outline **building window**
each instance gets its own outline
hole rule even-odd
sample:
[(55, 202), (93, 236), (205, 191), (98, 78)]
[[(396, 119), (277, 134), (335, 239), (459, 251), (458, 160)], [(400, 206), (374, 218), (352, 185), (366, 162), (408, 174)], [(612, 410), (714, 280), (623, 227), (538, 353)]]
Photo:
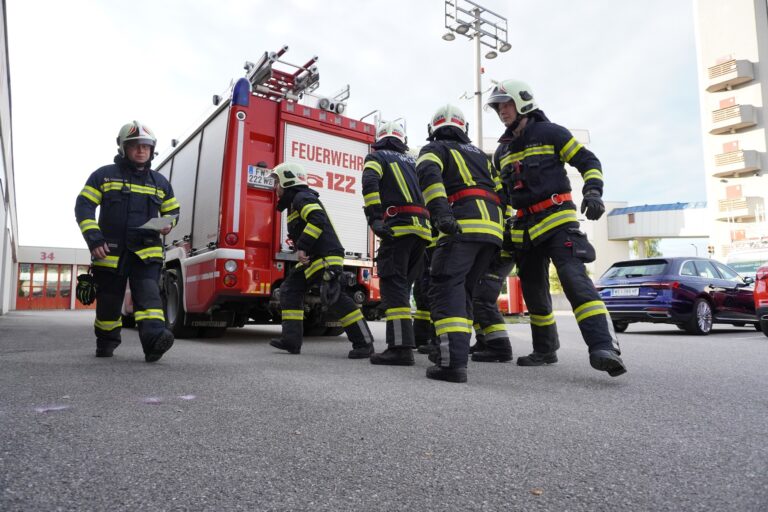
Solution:
[(635, 214), (633, 213), (629, 213), (628, 216), (628, 223), (630, 224), (634, 224), (635, 222)]

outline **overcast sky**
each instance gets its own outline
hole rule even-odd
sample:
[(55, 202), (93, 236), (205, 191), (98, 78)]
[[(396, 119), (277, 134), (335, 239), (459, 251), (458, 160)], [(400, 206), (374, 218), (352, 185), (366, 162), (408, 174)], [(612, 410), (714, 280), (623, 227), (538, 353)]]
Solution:
[[(74, 201), (91, 171), (110, 162), (116, 152), (115, 137), (121, 125), (137, 118), (155, 131), (161, 153), (209, 109), (211, 95), (225, 92), (231, 80), (243, 76), (243, 63), (288, 44), (287, 60), (301, 65), (314, 55), (319, 55), (320, 92), (332, 96), (348, 84), (352, 88), (346, 115), (358, 118), (377, 108), (386, 119), (405, 117), (412, 146), (422, 144), (430, 116), (439, 105), (452, 102), (464, 111), (474, 136), (475, 102), (458, 98), (474, 89), (474, 44), (465, 38), (444, 42), (444, 0), (192, 0), (136, 1), (88, 0), (6, 0), (12, 99), (14, 160), (20, 245), (85, 247), (73, 214)], [(590, 131), (591, 148), (603, 162), (606, 201), (628, 201), (629, 205), (705, 201), (692, 0), (654, 0), (623, 2), (612, 0), (478, 0), (485, 7), (509, 19), (509, 40), (513, 49), (494, 60), (484, 60), (484, 88), (493, 79), (519, 78), (529, 82), (540, 106), (557, 124)], [(482, 114), (485, 137), (499, 135), (503, 128), (491, 111)]]

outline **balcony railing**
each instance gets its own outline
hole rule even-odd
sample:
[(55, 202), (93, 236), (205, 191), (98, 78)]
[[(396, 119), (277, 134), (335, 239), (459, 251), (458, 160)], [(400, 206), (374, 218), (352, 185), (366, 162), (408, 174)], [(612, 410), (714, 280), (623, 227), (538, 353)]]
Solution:
[(719, 178), (735, 178), (752, 176), (760, 172), (760, 163), (759, 152), (752, 150), (739, 150), (715, 155), (715, 162), (716, 168), (713, 176)]
[(732, 133), (741, 130), (757, 125), (756, 112), (753, 106), (749, 105), (734, 105), (728, 107), (713, 111), (712, 116), (713, 126), (709, 133), (714, 134)]
[(726, 199), (718, 201), (717, 219), (722, 221), (739, 222), (752, 222), (757, 221), (758, 215), (765, 216), (765, 210), (764, 199), (761, 197), (742, 197), (737, 199)]
[(709, 92), (715, 92), (733, 88), (737, 86), (754, 80), (754, 73), (752, 63), (746, 60), (730, 60), (708, 68), (708, 74), (709, 84), (706, 90)]

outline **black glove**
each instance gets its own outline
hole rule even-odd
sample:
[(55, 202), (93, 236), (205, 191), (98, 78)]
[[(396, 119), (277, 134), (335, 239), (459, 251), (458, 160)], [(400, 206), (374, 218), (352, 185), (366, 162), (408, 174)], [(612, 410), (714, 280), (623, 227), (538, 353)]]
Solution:
[(592, 189), (585, 193), (581, 206), (581, 213), (585, 213), (588, 220), (597, 220), (602, 216), (605, 211), (605, 207), (601, 197), (601, 193), (597, 190)]
[(82, 274), (77, 277), (76, 297), (79, 302), (84, 305), (90, 305), (95, 301), (97, 288), (93, 276), (90, 274)]
[(384, 239), (389, 239), (393, 238), (394, 234), (393, 230), (389, 227), (385, 225), (384, 220), (379, 218), (372, 221), (370, 227), (379, 238)]
[(461, 229), (458, 223), (455, 218), (451, 215), (444, 215), (437, 218), (435, 222), (435, 227), (441, 232), (447, 235), (452, 235), (456, 233), (460, 233)]

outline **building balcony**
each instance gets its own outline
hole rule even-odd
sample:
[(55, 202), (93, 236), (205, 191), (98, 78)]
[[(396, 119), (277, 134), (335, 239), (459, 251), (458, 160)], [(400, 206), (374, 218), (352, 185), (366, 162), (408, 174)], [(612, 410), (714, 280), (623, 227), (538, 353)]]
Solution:
[(757, 125), (757, 116), (756, 109), (750, 105), (735, 105), (713, 111), (712, 116), (713, 125), (709, 133), (714, 135), (728, 133), (734, 133), (737, 131), (752, 127)]
[(715, 155), (715, 162), (716, 168), (713, 177), (720, 178), (735, 178), (752, 176), (760, 173), (760, 154), (754, 150), (739, 150)]
[(754, 222), (758, 220), (758, 216), (762, 219), (765, 215), (765, 211), (764, 198), (750, 196), (736, 199), (726, 199), (718, 201), (718, 210), (716, 215), (716, 219), (721, 221), (745, 223), (748, 222)]
[(725, 90), (729, 90), (737, 86), (754, 80), (754, 72), (752, 63), (747, 60), (730, 60), (708, 68), (709, 86), (705, 89), (709, 92), (715, 92)]

